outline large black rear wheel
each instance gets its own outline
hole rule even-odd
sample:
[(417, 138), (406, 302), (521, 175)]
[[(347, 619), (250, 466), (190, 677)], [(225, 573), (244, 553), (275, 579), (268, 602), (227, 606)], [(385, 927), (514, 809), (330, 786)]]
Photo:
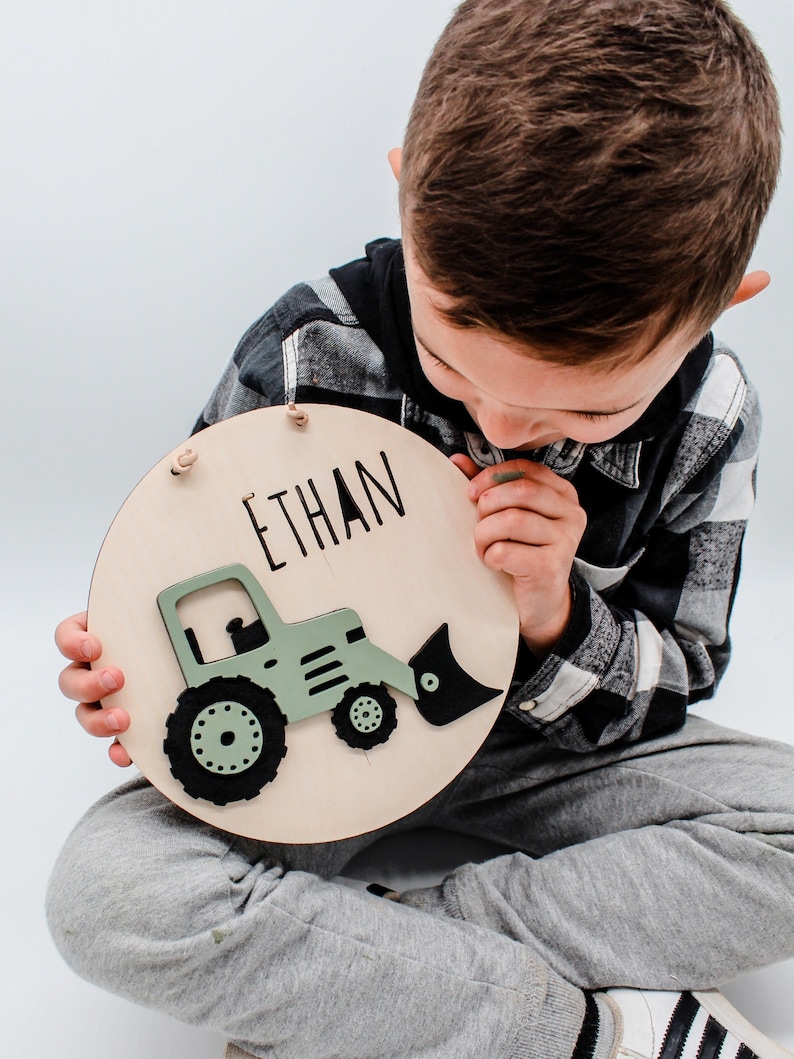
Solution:
[(177, 709), (166, 719), (168, 733), (163, 745), (171, 766), (171, 772), (192, 798), (209, 800), (217, 805), (256, 797), (264, 785), (273, 780), (286, 750), (284, 731), (286, 720), (270, 690), (258, 686), (245, 677), (217, 677), (198, 687), (185, 689), (179, 697)]

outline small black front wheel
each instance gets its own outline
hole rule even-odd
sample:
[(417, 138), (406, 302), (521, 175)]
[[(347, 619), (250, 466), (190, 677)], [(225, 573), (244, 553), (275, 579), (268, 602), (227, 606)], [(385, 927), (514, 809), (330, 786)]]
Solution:
[(368, 749), (386, 741), (397, 726), (396, 701), (382, 685), (361, 684), (346, 691), (339, 703), (332, 713), (332, 720), (339, 738), (353, 748)]
[(260, 687), (245, 677), (217, 677), (198, 687), (185, 689), (178, 698), (178, 707), (165, 721), (168, 733), (163, 745), (171, 765), (171, 772), (192, 798), (209, 800), (217, 805), (255, 798), (266, 783), (272, 781), (286, 752), (284, 732), (286, 721), (271, 690)]

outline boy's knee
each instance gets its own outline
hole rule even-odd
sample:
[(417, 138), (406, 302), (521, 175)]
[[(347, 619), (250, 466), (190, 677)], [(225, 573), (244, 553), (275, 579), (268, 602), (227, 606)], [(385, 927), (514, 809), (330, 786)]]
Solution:
[(172, 961), (178, 963), (190, 946), (212, 941), (213, 933), (235, 916), (240, 904), (238, 891), (252, 885), (252, 874), (261, 881), (268, 871), (244, 862), (229, 851), (234, 839), (192, 820), (143, 782), (136, 782), (110, 794), (90, 810), (70, 835), (56, 863), (48, 887), (46, 910), (52, 937), (65, 960), (81, 977), (130, 996), (129, 979), (145, 967), (165, 969)]

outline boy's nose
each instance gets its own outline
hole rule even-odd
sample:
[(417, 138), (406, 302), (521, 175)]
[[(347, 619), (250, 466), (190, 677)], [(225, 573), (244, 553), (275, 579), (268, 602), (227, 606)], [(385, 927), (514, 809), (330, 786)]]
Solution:
[(516, 449), (532, 443), (549, 432), (543, 418), (543, 414), (531, 409), (511, 409), (494, 405), (481, 406), (476, 409), (476, 419), (483, 434), (490, 443), (501, 449)]

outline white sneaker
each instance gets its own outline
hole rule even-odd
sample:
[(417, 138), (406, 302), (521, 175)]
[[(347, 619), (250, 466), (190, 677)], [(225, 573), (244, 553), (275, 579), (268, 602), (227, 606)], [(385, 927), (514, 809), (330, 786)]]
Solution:
[(602, 994), (619, 1013), (623, 1024), (622, 1037), (615, 1054), (615, 1059), (738, 1059), (794, 1059), (794, 1053), (773, 1042), (755, 1028), (717, 991), (694, 993), (659, 992), (628, 989), (611, 989)]

